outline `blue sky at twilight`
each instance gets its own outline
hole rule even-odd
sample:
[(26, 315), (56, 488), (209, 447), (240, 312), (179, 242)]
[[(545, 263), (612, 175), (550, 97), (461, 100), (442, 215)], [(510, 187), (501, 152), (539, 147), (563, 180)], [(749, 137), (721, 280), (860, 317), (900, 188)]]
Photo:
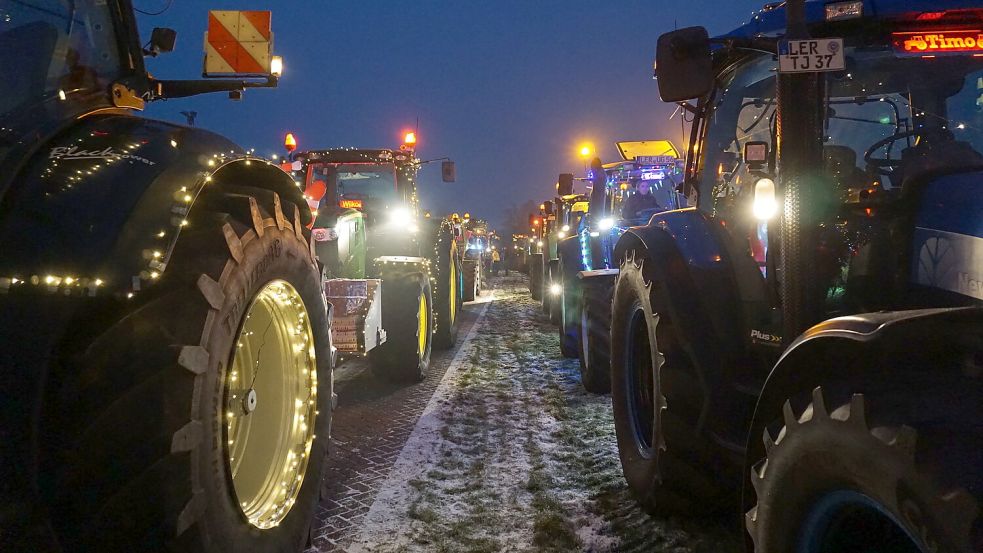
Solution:
[[(262, 155), (282, 153), (282, 134), (293, 131), (304, 149), (340, 146), (395, 147), (403, 130), (419, 125), (419, 155), (423, 158), (449, 156), (457, 162), (457, 184), (440, 183), (439, 165), (425, 168), (420, 175), (423, 206), (436, 212), (467, 211), (499, 223), (508, 205), (548, 198), (558, 172), (584, 172), (575, 148), (582, 142), (592, 142), (603, 161), (617, 160), (615, 140), (669, 138), (681, 146), (679, 120), (667, 120), (674, 106), (661, 104), (651, 72), (657, 36), (675, 26), (705, 25), (711, 33), (722, 33), (741, 24), (762, 4), (748, 1), (518, 1), (312, 1), (177, 0), (160, 16), (137, 15), (144, 38), (155, 25), (178, 30), (177, 50), (147, 62), (152, 74), (161, 78), (197, 78), (201, 70), (203, 37), (209, 9), (271, 9), (276, 53), (284, 57), (284, 76), (276, 90), (248, 90), (240, 103), (217, 94), (154, 103), (146, 110), (149, 116), (184, 123), (183, 110), (198, 111), (198, 126), (219, 132)], [(158, 12), (168, 0), (133, 0), (136, 9)]]

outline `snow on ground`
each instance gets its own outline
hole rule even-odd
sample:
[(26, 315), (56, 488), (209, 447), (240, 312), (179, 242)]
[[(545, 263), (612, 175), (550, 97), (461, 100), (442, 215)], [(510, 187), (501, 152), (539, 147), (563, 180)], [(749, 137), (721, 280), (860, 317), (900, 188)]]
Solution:
[(365, 527), (347, 550), (351, 552), (427, 551), (454, 552), (543, 551), (607, 551), (724, 552), (740, 550), (740, 541), (718, 523), (654, 519), (641, 512), (632, 500), (621, 475), (609, 397), (589, 394), (580, 387), (578, 361), (560, 358), (557, 333), (528, 294), (524, 277), (508, 277), (495, 280), (494, 301), (488, 302), (427, 407), (365, 519)]

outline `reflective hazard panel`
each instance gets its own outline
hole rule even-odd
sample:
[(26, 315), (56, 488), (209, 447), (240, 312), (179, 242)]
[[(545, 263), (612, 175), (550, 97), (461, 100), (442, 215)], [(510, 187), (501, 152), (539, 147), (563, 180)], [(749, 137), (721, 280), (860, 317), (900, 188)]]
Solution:
[(779, 42), (779, 73), (816, 72), (837, 71), (845, 69), (845, 61), (843, 49), (843, 40), (840, 38), (785, 40)]
[(270, 68), (272, 46), (271, 11), (239, 11), (215, 10), (209, 11), (208, 28), (205, 37), (205, 60), (204, 75), (209, 76), (217, 76), (235, 74), (269, 74)]

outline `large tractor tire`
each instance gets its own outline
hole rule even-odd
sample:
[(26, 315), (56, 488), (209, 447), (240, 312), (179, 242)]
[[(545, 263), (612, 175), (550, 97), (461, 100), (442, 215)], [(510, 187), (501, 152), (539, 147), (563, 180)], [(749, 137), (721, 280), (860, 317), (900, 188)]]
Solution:
[(480, 294), (479, 265), (476, 260), (468, 259), (462, 260), (463, 282), (463, 301), (474, 301)]
[(610, 325), (610, 292), (591, 285), (582, 286), (579, 302), (579, 339), (577, 343), (577, 355), (579, 362), (582, 383), (586, 391), (597, 394), (603, 394), (611, 391), (610, 367), (610, 352), (611, 346), (609, 333)]
[(443, 350), (453, 347), (457, 339), (459, 324), (458, 320), (463, 305), (464, 274), (459, 256), (457, 245), (451, 232), (441, 230), (435, 243), (435, 285), (432, 291), (436, 326), (434, 332), (434, 347)]
[(611, 393), (619, 454), (628, 486), (644, 509), (654, 514), (682, 514), (707, 515), (729, 505), (725, 490), (714, 470), (715, 460), (708, 457), (711, 447), (708, 438), (698, 433), (679, 411), (700, 394), (692, 389), (699, 380), (686, 378), (689, 367), (680, 352), (662, 283), (653, 277), (656, 263), (646, 259), (635, 259), (630, 255), (622, 263), (615, 287), (612, 309), (611, 334)]
[(544, 273), (543, 258), (543, 254), (539, 253), (535, 253), (529, 255), (529, 287), (532, 299), (538, 301), (542, 300), (543, 294), (543, 277)]
[[(298, 207), (290, 204), (285, 214), (274, 192), (242, 188), (231, 194), (216, 188), (197, 204), (158, 283), (126, 299), (132, 304), (85, 315), (77, 334), (85, 336), (92, 327), (109, 327), (80, 347), (49, 380), (51, 406), (42, 417), (45, 453), (38, 472), (65, 550), (226, 552), (300, 551), (307, 545), (318, 499), (331, 419), (331, 370), (330, 321), (307, 231), (301, 226)], [(105, 320), (123, 311), (119, 321)]]
[(544, 315), (549, 315), (551, 302), (553, 298), (550, 289), (552, 281), (552, 262), (548, 260), (544, 257), (544, 264), (541, 289), (541, 310)]
[(561, 287), (561, 292), (558, 303), (560, 309), (560, 313), (558, 325), (559, 343), (561, 354), (567, 358), (578, 358), (579, 324), (579, 304), (580, 288), (576, 274), (571, 274), (565, 268), (563, 255), (561, 255), (559, 265), (559, 283)]
[(800, 552), (887, 553), (921, 553), (935, 551), (966, 553), (983, 551), (979, 502), (967, 490), (980, 494), (980, 468), (983, 464), (978, 398), (949, 389), (936, 396), (924, 389), (911, 389), (900, 394), (832, 395), (817, 387), (804, 411), (797, 416), (788, 401), (784, 406), (784, 424), (776, 435), (764, 432), (766, 455), (750, 473), (758, 504), (746, 514), (746, 526), (758, 553)]
[[(558, 259), (550, 262), (548, 291), (549, 301), (549, 306), (548, 311), (550, 322), (556, 325), (560, 325), (562, 310), (561, 304), (562, 298), (562, 280), (560, 274), (560, 267)], [(559, 287), (559, 293), (554, 291)]]
[(387, 335), (387, 341), (369, 352), (373, 371), (379, 376), (399, 382), (418, 382), (424, 379), (429, 368), (433, 339), (433, 326), (432, 299), (429, 279), (422, 273), (407, 273), (383, 279), (382, 310), (382, 319)]

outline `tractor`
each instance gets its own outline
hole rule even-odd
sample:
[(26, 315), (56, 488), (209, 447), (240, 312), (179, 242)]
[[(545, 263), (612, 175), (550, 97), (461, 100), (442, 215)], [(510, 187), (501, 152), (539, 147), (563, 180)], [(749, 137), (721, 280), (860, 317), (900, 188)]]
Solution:
[[(398, 149), (335, 148), (319, 150), (291, 151), (283, 163), (301, 184), (315, 215), (313, 226), (314, 249), (324, 268), (326, 297), (334, 307), (333, 344), (341, 361), (368, 356), (373, 372), (382, 377), (403, 382), (421, 381), (427, 373), (433, 348), (449, 349), (456, 341), (463, 298), (464, 277), (452, 220), (427, 217), (418, 204), (417, 173), (423, 162), (415, 156), (415, 133), (408, 133)], [(446, 183), (454, 180), (453, 162), (445, 161), (441, 176)], [(291, 136), (284, 145), (295, 150), (297, 140)]]
[(471, 218), (470, 213), (465, 212), (462, 218), (458, 219), (456, 213), (452, 215), (451, 219), (456, 222), (456, 226), (459, 230), (458, 242), (459, 246), (459, 254), (462, 260), (463, 282), (463, 301), (474, 301), (481, 293), (487, 278), (484, 266), (484, 260), (490, 252), (491, 244), (491, 235), (489, 231), (487, 220)]
[[(0, 344), (0, 551), (301, 551), (309, 542), (327, 452), (333, 400), (330, 319), (308, 226), (313, 219), (299, 188), (285, 172), (215, 133), (141, 117), (147, 102), (220, 91), (238, 100), (246, 89), (276, 86), (283, 62), (271, 54), (270, 12), (209, 11), (203, 80), (163, 80), (149, 74), (144, 60), (173, 50), (176, 31), (157, 27), (146, 42), (140, 39), (131, 1), (69, 2), (40, 0), (0, 5), (0, 129)], [(248, 55), (229, 54), (248, 40)]]
[(544, 255), (548, 255), (549, 259), (545, 261), (544, 278), (543, 310), (553, 324), (560, 325), (562, 312), (561, 299), (562, 285), (561, 268), (558, 255), (560, 243), (568, 237), (575, 234), (588, 210), (588, 196), (573, 193), (574, 178), (571, 173), (559, 174), (557, 185), (557, 197), (545, 204), (551, 214), (545, 230)]
[(693, 116), (683, 189), (696, 197), (696, 207), (654, 214), (646, 224), (629, 228), (613, 248), (614, 274), (596, 276), (611, 283), (610, 375), (618, 447), (627, 484), (644, 507), (652, 512), (700, 514), (739, 503), (749, 546), (761, 553), (841, 551), (976, 552), (983, 550), (983, 427), (983, 175), (983, 117), (979, 108), (983, 75), (983, 6), (975, 2), (873, 1), (820, 2), (799, 0), (768, 5), (743, 26), (713, 39), (701, 26), (664, 33), (658, 40), (656, 74), (662, 100), (678, 103)]
[[(590, 184), (589, 211), (570, 236), (560, 242), (558, 250), (558, 279), (554, 288), (558, 296), (560, 349), (564, 356), (579, 359), (582, 385), (592, 393), (605, 393), (610, 390), (607, 333), (610, 326), (610, 300), (613, 287), (603, 279), (581, 279), (581, 273), (591, 276), (609, 274), (612, 267), (612, 251), (619, 237), (633, 224), (643, 224), (654, 211), (678, 209), (687, 204), (676, 188), (681, 181), (678, 151), (667, 139), (616, 143), (623, 161), (605, 164), (594, 158), (586, 179)], [(633, 196), (641, 197), (640, 188), (650, 189), (643, 200), (632, 200)]]

